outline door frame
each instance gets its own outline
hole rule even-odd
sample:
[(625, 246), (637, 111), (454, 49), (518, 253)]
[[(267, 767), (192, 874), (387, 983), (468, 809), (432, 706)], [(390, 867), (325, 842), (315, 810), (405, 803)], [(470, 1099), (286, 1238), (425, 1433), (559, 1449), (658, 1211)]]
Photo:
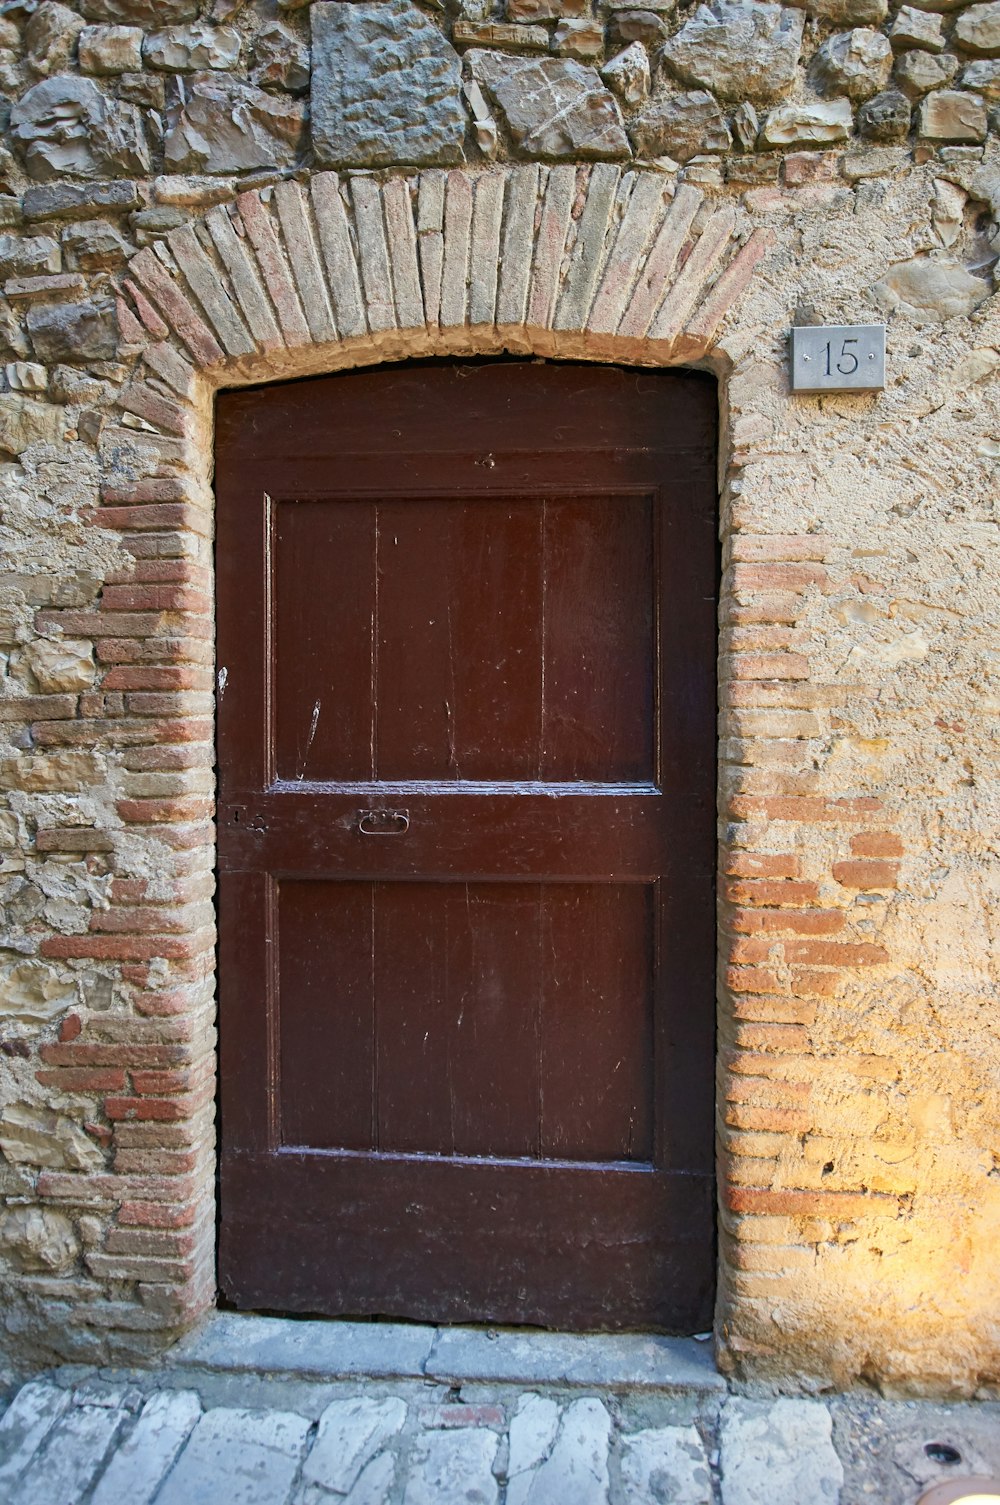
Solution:
[[(730, 565), (742, 557), (739, 530), (756, 525), (740, 507), (739, 482), (746, 455), (728, 379), (756, 334), (753, 318), (742, 326), (740, 304), (775, 239), (768, 229), (746, 236), (729, 205), (716, 207), (695, 188), (644, 170), (630, 176), (629, 237), (619, 236), (618, 167), (601, 163), (591, 169), (509, 166), (480, 170), (351, 176), (340, 185), (334, 173), (244, 192), (229, 212), (212, 208), (202, 218), (206, 246), (214, 236), (226, 275), (207, 279), (200, 242), (181, 237), (169, 267), (148, 248), (133, 255), (118, 310), (124, 347), (137, 360), (133, 378), (117, 400), (126, 418), (103, 437), (100, 526), (108, 530), (116, 571), (142, 550), (143, 538), (168, 529), (179, 559), (205, 562), (211, 551), (214, 393), (220, 388), (260, 384), (413, 358), (518, 355), (641, 366), (689, 365), (720, 380), (720, 484), (724, 574), (720, 594), (723, 621), (736, 596)], [(59, 937), (53, 957), (118, 957), (131, 1005), (116, 1038), (131, 1061), (152, 1061), (169, 1067), (161, 1101), (137, 1109), (112, 1091), (103, 1110), (112, 1123), (142, 1117), (174, 1125), (173, 1134), (148, 1132), (149, 1161), (168, 1172), (130, 1176), (122, 1159), (102, 1189), (110, 1232), (105, 1249), (87, 1260), (103, 1279), (126, 1283), (140, 1323), (121, 1322), (116, 1352), (128, 1352), (129, 1330), (142, 1330), (142, 1351), (175, 1338), (215, 1304), (214, 997), (215, 933), (203, 886), (215, 857), (212, 793), (194, 780), (175, 798), (116, 798), (110, 823), (126, 850), (146, 852), (152, 869), (174, 875), (176, 892), (159, 934), (137, 921), (134, 935)], [(177, 646), (175, 666), (151, 672), (114, 669), (108, 674), (157, 692), (129, 712), (163, 718), (158, 740), (213, 755), (214, 725), (205, 650), (215, 630), (211, 585), (188, 586), (181, 566), (178, 587), (162, 591)], [(749, 1174), (757, 1167), (719, 1141), (718, 1189), (722, 1205), (717, 1326), (740, 1307), (734, 1263), (740, 1233), (726, 1213), (767, 1212), (766, 1197)], [(720, 929), (721, 1039), (735, 1041), (734, 991), (741, 991), (742, 938)], [(738, 1040), (720, 1057), (722, 1103), (752, 1066), (754, 1043)], [(73, 1069), (99, 1026), (78, 1023), (50, 1065)], [(40, 1183), (43, 1196), (78, 1204), (81, 1178), (55, 1175)], [(745, 673), (740, 654), (725, 652), (719, 676), (732, 705), (733, 682)], [(472, 223), (459, 209), (466, 196), (474, 205)], [(632, 248), (623, 262), (613, 252), (622, 240)], [(219, 216), (242, 226), (234, 239)], [(768, 850), (763, 832), (747, 838)]]

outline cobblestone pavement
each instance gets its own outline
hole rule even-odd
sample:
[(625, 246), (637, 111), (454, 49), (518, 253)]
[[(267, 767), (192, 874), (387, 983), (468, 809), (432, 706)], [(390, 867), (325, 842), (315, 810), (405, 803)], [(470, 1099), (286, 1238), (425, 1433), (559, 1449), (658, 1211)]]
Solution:
[(318, 1378), (287, 1362), (280, 1373), (252, 1372), (239, 1363), (220, 1368), (207, 1353), (182, 1352), (177, 1359), (143, 1371), (67, 1367), (30, 1380), (11, 1392), (0, 1425), (0, 1502), (4, 1505), (548, 1505), (900, 1505), (911, 1505), (932, 1480), (1000, 1471), (1000, 1405), (985, 1402), (950, 1406), (881, 1400), (868, 1393), (822, 1399), (751, 1399), (730, 1394), (718, 1379), (600, 1386), (567, 1381), (527, 1384), (421, 1377)]

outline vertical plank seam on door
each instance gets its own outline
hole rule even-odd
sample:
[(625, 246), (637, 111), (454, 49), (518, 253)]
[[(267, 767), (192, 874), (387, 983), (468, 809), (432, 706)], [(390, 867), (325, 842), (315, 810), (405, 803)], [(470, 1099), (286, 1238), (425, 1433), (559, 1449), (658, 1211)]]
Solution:
[(277, 730), (274, 711), (275, 631), (274, 575), (276, 563), (276, 551), (274, 545), (274, 532), (276, 525), (276, 512), (271, 495), (265, 491), (263, 495), (264, 597), (263, 624), (265, 641), (262, 646), (264, 667), (263, 672), (263, 701), (265, 765), (262, 771), (264, 785), (267, 789), (275, 782), (277, 769), (276, 734)]
[(372, 1051), (371, 1086), (372, 1117), (370, 1137), (375, 1152), (381, 1150), (379, 1087), (379, 1037), (377, 1003), (378, 994), (376, 984), (376, 904), (379, 885), (373, 880), (370, 885), (370, 937), (369, 941)]
[(540, 657), (540, 696), (539, 753), (536, 777), (540, 782), (544, 776), (546, 752), (546, 655), (547, 649), (546, 630), (547, 581), (547, 502), (543, 496), (541, 503), (540, 533), (541, 537), (541, 588), (540, 621), (541, 648)]
[(371, 667), (372, 704), (371, 717), (371, 744), (370, 748), (371, 778), (374, 783), (378, 776), (378, 738), (377, 734), (379, 707), (378, 687), (379, 673), (379, 539), (380, 511), (378, 502), (374, 502), (374, 547)]
[(267, 948), (265, 985), (267, 1018), (266, 1033), (268, 1098), (267, 1111), (267, 1151), (273, 1153), (284, 1143), (281, 1118), (280, 1033), (278, 1009), (279, 991), (278, 961), (280, 948), (279, 924), (278, 881), (268, 872), (265, 879), (266, 939)]

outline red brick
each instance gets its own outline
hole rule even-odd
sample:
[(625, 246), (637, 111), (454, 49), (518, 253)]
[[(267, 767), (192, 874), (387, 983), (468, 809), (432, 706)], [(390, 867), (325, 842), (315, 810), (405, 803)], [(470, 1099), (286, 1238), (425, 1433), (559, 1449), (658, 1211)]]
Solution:
[(780, 796), (772, 798), (749, 795), (735, 795), (730, 802), (732, 814), (738, 818), (747, 819), (763, 816), (769, 820), (797, 822), (842, 822), (868, 819), (879, 813), (883, 807), (881, 801), (874, 797), (838, 798), (829, 799), (810, 796)]
[(782, 989), (778, 979), (774, 972), (759, 967), (739, 966), (729, 966), (726, 972), (726, 982), (729, 989), (736, 993), (780, 993)]
[(199, 796), (159, 799), (119, 800), (116, 804), (116, 811), (124, 821), (136, 824), (156, 824), (175, 821), (182, 822), (211, 816), (214, 811), (214, 801), (210, 798)]
[(147, 934), (188, 934), (191, 928), (191, 920), (185, 907), (170, 909), (159, 907), (136, 908), (114, 903), (110, 909), (93, 911), (89, 925), (92, 933), (149, 935)]
[(163, 1098), (143, 1097), (125, 1097), (109, 1096), (105, 1102), (105, 1111), (108, 1118), (114, 1120), (158, 1120), (173, 1122), (189, 1117), (210, 1099), (211, 1093), (207, 1085), (198, 1090), (174, 1097)]
[(807, 881), (732, 879), (726, 883), (724, 891), (726, 899), (730, 902), (742, 905), (779, 906), (791, 907), (812, 905), (818, 903), (819, 887), (815, 882)]
[(897, 1198), (885, 1194), (832, 1191), (777, 1190), (729, 1185), (723, 1188), (723, 1199), (729, 1211), (774, 1216), (816, 1216), (835, 1219), (857, 1217), (866, 1218), (879, 1211), (891, 1212), (895, 1209)]
[(140, 583), (105, 585), (101, 595), (101, 609), (108, 612), (191, 611), (198, 613), (208, 613), (211, 609), (211, 597), (195, 586), (179, 583)]
[(839, 973), (824, 972), (801, 968), (792, 968), (792, 989), (795, 995), (809, 996), (832, 997), (840, 990), (841, 980)]
[[(175, 692), (133, 692), (128, 695), (129, 713), (139, 716), (162, 718), (165, 732), (170, 732), (170, 718), (176, 717), (179, 721), (197, 715), (210, 715), (212, 711), (212, 697), (205, 692), (193, 691)], [(160, 740), (171, 740), (167, 734)], [(184, 740), (183, 737), (174, 737), (172, 740)]]
[[(203, 1152), (197, 1149), (181, 1150), (135, 1149), (117, 1149), (114, 1161), (114, 1171), (121, 1173), (159, 1174), (165, 1175), (182, 1174), (196, 1170), (203, 1157)], [(162, 1118), (155, 1122), (165, 1122)]]
[(883, 964), (889, 960), (888, 953), (882, 947), (869, 943), (831, 942), (782, 939), (762, 939), (754, 937), (738, 937), (732, 942), (731, 957), (734, 963), (744, 962), (751, 965), (769, 961), (773, 949), (779, 949), (787, 963), (800, 962), (808, 965), (853, 967)]
[(810, 678), (809, 660), (802, 655), (793, 653), (756, 654), (736, 652), (722, 658), (722, 678), (748, 680), (804, 680)]
[(122, 1091), (126, 1084), (126, 1075), (123, 1070), (78, 1068), (64, 1068), (36, 1071), (36, 1078), (40, 1085), (52, 1087), (62, 1091)]
[(179, 1228), (189, 1226), (195, 1222), (204, 1205), (199, 1203), (176, 1206), (157, 1201), (139, 1200), (122, 1201), (118, 1214), (119, 1224), (155, 1228)]
[(134, 414), (169, 434), (184, 436), (188, 421), (185, 411), (179, 404), (157, 392), (145, 382), (135, 381), (119, 392), (115, 404), (125, 412)]
[(127, 568), (119, 572), (110, 572), (105, 579), (105, 586), (143, 583), (162, 584), (194, 584), (210, 592), (212, 585), (212, 572), (206, 567), (195, 563), (185, 558), (154, 558), (150, 559), (134, 559)]
[(101, 527), (123, 531), (134, 530), (140, 531), (147, 530), (181, 529), (196, 533), (204, 537), (209, 537), (211, 532), (211, 519), (206, 512), (187, 503), (166, 503), (141, 506), (102, 507), (92, 514), (90, 521)]
[(797, 1134), (805, 1132), (811, 1127), (812, 1119), (810, 1112), (804, 1109), (764, 1107), (749, 1104), (729, 1104), (725, 1110), (724, 1121), (730, 1127), (743, 1130)]
[(99, 1201), (189, 1204), (199, 1187), (199, 1178), (192, 1176), (165, 1177), (41, 1171), (37, 1188), (39, 1197), (74, 1202)]
[(132, 1072), (132, 1083), (134, 1091), (141, 1095), (159, 1095), (185, 1091), (191, 1086), (193, 1075), (191, 1068), (180, 1070), (149, 1070)]
[(788, 879), (797, 877), (800, 871), (800, 858), (793, 853), (771, 854), (760, 854), (752, 852), (728, 850), (724, 848), (722, 854), (722, 864), (725, 872), (735, 877)]
[(124, 713), (124, 699), (122, 694), (114, 692), (95, 691), (82, 694), (79, 703), (80, 716), (86, 718), (121, 718)]
[(145, 1255), (168, 1257), (184, 1257), (196, 1251), (204, 1234), (204, 1228), (190, 1228), (182, 1231), (152, 1230), (131, 1227), (125, 1228), (120, 1227), (110, 1230), (105, 1241), (105, 1249), (108, 1254)]
[(499, 1427), (505, 1425), (506, 1417), (502, 1406), (482, 1403), (480, 1404), (459, 1404), (427, 1407), (423, 1412), (428, 1426), (443, 1428), (457, 1428), (469, 1426), (490, 1427)]
[(780, 997), (771, 997), (764, 995), (748, 995), (733, 998), (731, 1010), (733, 1019), (737, 1021), (760, 1021), (812, 1025), (816, 1020), (818, 1009), (816, 1002), (790, 996)]
[(60, 720), (75, 717), (78, 707), (78, 696), (68, 694), (30, 695), (0, 699), (0, 722), (32, 722), (38, 720)]
[[(78, 1038), (82, 1030), (82, 1022), (78, 1014), (73, 1013), (67, 1015), (60, 1026), (58, 1038), (60, 1042), (70, 1042)], [(44, 1054), (44, 1050), (51, 1047), (43, 1047), (42, 1059), (48, 1059)]]
[(118, 665), (108, 670), (103, 677), (102, 686), (103, 690), (144, 691), (181, 691), (185, 690), (210, 691), (214, 682), (211, 670), (198, 665), (140, 666)]
[(785, 592), (806, 590), (809, 586), (825, 587), (828, 578), (827, 571), (822, 565), (802, 562), (790, 563), (732, 564), (728, 585), (734, 591), (772, 590)]
[(792, 153), (785, 157), (783, 164), (783, 182), (789, 187), (796, 187), (815, 182), (828, 182), (837, 178), (839, 172), (840, 154), (832, 152), (825, 153), (812, 151)]
[(110, 935), (60, 936), (47, 937), (41, 944), (40, 951), (43, 956), (71, 959), (144, 960), (160, 957), (167, 959), (189, 957), (214, 945), (214, 932), (202, 930), (191, 936), (167, 936), (141, 937)]
[(817, 935), (835, 934), (844, 928), (845, 916), (843, 910), (819, 909), (793, 909), (788, 910), (776, 909), (737, 909), (730, 915), (730, 923), (733, 931), (745, 934), (773, 934), (789, 931), (800, 934)]
[[(200, 366), (215, 364), (223, 360), (223, 353), (212, 332), (150, 249), (146, 248), (133, 257), (129, 265), (130, 280), (124, 284), (134, 298), (141, 290), (153, 299)], [(159, 338), (165, 338), (169, 331), (165, 331)]]
[(40, 852), (105, 852), (113, 850), (113, 839), (109, 834), (90, 827), (71, 827), (69, 828), (46, 828), (37, 830), (35, 839), (36, 849)]
[(768, 535), (752, 534), (740, 531), (732, 533), (727, 541), (727, 548), (730, 558), (735, 562), (799, 562), (822, 561), (829, 551), (831, 540), (820, 534)]
[(844, 887), (864, 891), (891, 889), (896, 887), (898, 874), (898, 862), (859, 859), (854, 861), (842, 861), (833, 864), (832, 870), (834, 879)]
[(859, 857), (876, 858), (901, 858), (904, 853), (903, 843), (896, 834), (889, 832), (867, 832), (853, 835), (850, 842), (852, 854)]
[(810, 1045), (808, 1034), (803, 1027), (792, 1024), (753, 1023), (739, 1023), (734, 1030), (733, 1041), (735, 1047), (744, 1050), (804, 1054), (808, 1052)]
[(180, 478), (171, 476), (167, 477), (148, 478), (125, 484), (105, 482), (100, 486), (100, 496), (103, 503), (128, 506), (184, 500), (188, 484)]

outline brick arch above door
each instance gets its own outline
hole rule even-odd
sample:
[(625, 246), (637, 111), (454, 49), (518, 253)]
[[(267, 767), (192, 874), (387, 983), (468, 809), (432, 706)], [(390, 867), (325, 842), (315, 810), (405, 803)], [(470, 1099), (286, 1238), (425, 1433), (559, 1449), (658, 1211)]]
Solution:
[(697, 188), (653, 171), (628, 172), (608, 163), (588, 168), (526, 166), (388, 176), (322, 174), (244, 192), (230, 205), (218, 205), (130, 259), (118, 310), (124, 339), (143, 353), (142, 374), (121, 400), (123, 408), (156, 427), (180, 434), (187, 429), (179, 399), (191, 397), (196, 372), (224, 373), (223, 381), (269, 379), (414, 354), (514, 351), (658, 364), (704, 361), (773, 238), (765, 229), (750, 233), (734, 206), (717, 206)]

